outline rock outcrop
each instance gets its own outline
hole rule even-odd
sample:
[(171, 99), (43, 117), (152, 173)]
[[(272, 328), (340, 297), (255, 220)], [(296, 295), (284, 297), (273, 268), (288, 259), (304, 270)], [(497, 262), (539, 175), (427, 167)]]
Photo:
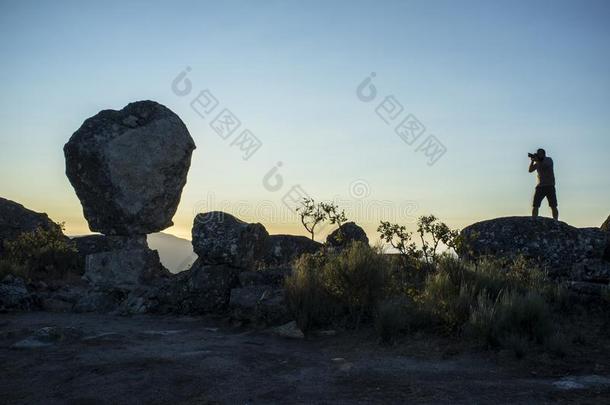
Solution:
[(66, 173), (80, 200), (90, 229), (108, 235), (142, 235), (160, 231), (172, 225), (172, 218), (177, 208), (190, 164), (191, 155), (196, 146), (186, 127), (177, 115), (162, 105), (152, 101), (141, 101), (129, 104), (120, 111), (105, 110), (86, 120), (65, 145)]
[(268, 234), (264, 226), (259, 223), (247, 223), (240, 220), (230, 214), (218, 211), (199, 214), (195, 217), (192, 232), (192, 242), (194, 250), (203, 264), (223, 264), (243, 269), (251, 269), (264, 258)]
[(0, 253), (3, 252), (4, 241), (15, 239), (19, 235), (26, 232), (30, 232), (40, 228), (47, 230), (55, 230), (61, 234), (60, 226), (55, 223), (44, 213), (40, 213), (27, 209), (22, 205), (10, 200), (6, 199), (0, 197)]
[(536, 261), (547, 268), (551, 275), (571, 277), (572, 268), (576, 265), (585, 261), (603, 261), (609, 240), (609, 234), (598, 228), (576, 228), (564, 223), (549, 218), (513, 217), (506, 217), (479, 222), (469, 226), (462, 230), (461, 234), (465, 242), (464, 247), (457, 253), (463, 258), (469, 258), (489, 255), (496, 257), (512, 259), (520, 255)]
[(343, 248), (355, 241), (359, 241), (368, 244), (369, 240), (364, 230), (359, 226), (353, 222), (347, 222), (327, 236), (326, 242), (329, 247), (337, 249)]
[(198, 314), (223, 311), (227, 309), (230, 298), (231, 290), (238, 285), (238, 269), (225, 265), (206, 265), (199, 258), (189, 270), (184, 271), (173, 276), (171, 281), (163, 290), (159, 296), (159, 312), (174, 312), (184, 314)]
[(264, 261), (267, 266), (288, 266), (298, 257), (305, 253), (314, 253), (320, 250), (323, 246), (322, 244), (304, 236), (288, 235), (278, 234), (280, 235), (270, 235), (267, 239), (267, 244), (265, 248), (265, 256)]
[(608, 216), (608, 217), (601, 226), (600, 229), (604, 230), (602, 231), (610, 232), (610, 216)]

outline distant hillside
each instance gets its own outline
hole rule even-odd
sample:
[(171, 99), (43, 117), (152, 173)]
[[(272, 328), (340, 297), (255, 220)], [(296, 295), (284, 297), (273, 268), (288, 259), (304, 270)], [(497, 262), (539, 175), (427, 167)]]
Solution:
[(151, 249), (158, 250), (161, 262), (165, 267), (173, 273), (177, 273), (189, 268), (192, 263), (196, 260), (197, 256), (193, 251), (191, 241), (168, 234), (164, 233), (157, 233), (148, 235), (148, 244)]

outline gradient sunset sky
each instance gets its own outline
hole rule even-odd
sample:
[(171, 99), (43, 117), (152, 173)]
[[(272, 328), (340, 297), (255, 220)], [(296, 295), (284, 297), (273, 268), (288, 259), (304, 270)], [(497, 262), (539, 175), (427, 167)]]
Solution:
[[(413, 230), (415, 216), (434, 213), (456, 229), (480, 220), (509, 215), (529, 215), (536, 176), (527, 172), (527, 153), (543, 146), (555, 162), (560, 219), (576, 226), (599, 226), (610, 212), (610, 1), (309, 1), (190, 1), (71, 2), (0, 1), (0, 195), (65, 222), (68, 235), (89, 233), (79, 201), (65, 175), (63, 145), (84, 120), (103, 109), (120, 109), (130, 102), (149, 98), (167, 106), (183, 119), (197, 145), (182, 200), (169, 233), (189, 238), (194, 213), (215, 209), (226, 210), (246, 220), (262, 222), (271, 233), (304, 233), (296, 216), (282, 203), (296, 184), (315, 199), (334, 200), (346, 207), (350, 218), (364, 225), (372, 241), (376, 239), (375, 227), (381, 218), (407, 224)], [(225, 141), (209, 126), (216, 113), (227, 107), (249, 129), (263, 144), (248, 161), (232, 142), (237, 133)], [(413, 114), (427, 130), (413, 145), (406, 144), (393, 129), (407, 114)], [(212, 116), (201, 118), (190, 103), (205, 88), (220, 102)], [(397, 120), (386, 124), (375, 111), (388, 95), (405, 107)], [(433, 166), (418, 146), (430, 135), (435, 135), (447, 151)], [(373, 72), (377, 98), (367, 103), (358, 98), (356, 88)], [(181, 97), (172, 90), (172, 81), (187, 67), (192, 90)], [(263, 179), (280, 162), (281, 185), (273, 173)], [(551, 216), (545, 201), (540, 214)]]

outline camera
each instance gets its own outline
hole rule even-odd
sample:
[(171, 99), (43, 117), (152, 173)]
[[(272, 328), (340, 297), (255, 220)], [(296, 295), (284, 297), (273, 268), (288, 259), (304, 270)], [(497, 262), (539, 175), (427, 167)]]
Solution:
[(534, 160), (539, 160), (539, 157), (537, 153), (528, 153), (528, 157)]

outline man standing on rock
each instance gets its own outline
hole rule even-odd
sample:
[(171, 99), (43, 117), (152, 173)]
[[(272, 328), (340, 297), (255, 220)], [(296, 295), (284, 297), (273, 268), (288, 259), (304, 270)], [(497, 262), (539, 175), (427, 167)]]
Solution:
[(536, 154), (528, 154), (531, 160), (529, 167), (529, 172), (537, 171), (538, 181), (535, 191), (533, 202), (532, 217), (537, 217), (542, 200), (546, 197), (549, 205), (552, 211), (552, 215), (555, 220), (558, 220), (557, 200), (555, 186), (555, 180), (553, 166), (553, 160), (549, 157), (547, 157), (544, 149), (538, 149)]

